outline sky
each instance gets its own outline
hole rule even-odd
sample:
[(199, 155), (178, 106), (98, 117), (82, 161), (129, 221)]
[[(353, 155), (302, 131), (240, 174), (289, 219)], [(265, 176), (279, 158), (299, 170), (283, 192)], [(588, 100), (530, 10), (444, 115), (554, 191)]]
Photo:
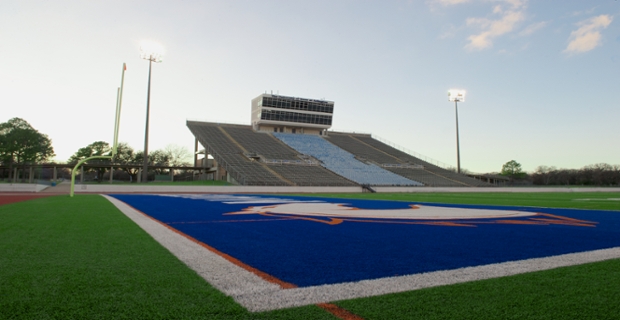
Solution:
[(448, 166), (456, 166), (456, 119), (454, 103), (447, 101), (448, 89), (466, 89), (465, 101), (458, 104), (461, 168), (480, 173), (499, 172), (503, 164), (514, 159), (529, 173), (541, 165), (575, 169), (598, 163), (620, 164), (620, 1), (611, 0), (415, 0), (405, 1), (323, 0), (119, 1), (115, 0), (55, 1), (4, 0), (0, 2), (0, 123), (18, 116), (52, 139), (57, 161), (65, 161), (80, 148), (99, 140), (112, 142), (116, 101), (123, 63), (127, 63), (119, 136), (119, 140), (143, 151), (149, 62), (140, 58), (140, 42), (146, 40), (159, 42), (165, 49), (163, 61), (152, 65), (149, 151), (175, 144), (193, 151), (194, 138), (186, 126), (186, 120), (250, 124), (251, 99), (265, 92), (290, 96), (335, 101), (333, 131), (367, 133)]

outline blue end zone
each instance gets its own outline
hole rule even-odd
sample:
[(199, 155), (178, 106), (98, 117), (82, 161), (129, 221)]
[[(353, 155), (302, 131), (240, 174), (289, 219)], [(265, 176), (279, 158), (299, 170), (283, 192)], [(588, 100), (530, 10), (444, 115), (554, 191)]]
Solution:
[[(499, 220), (468, 219), (472, 226), (467, 227), (415, 224), (402, 224), (397, 221), (382, 219), (360, 219), (356, 222), (348, 221), (333, 225), (310, 220), (292, 219), (281, 215), (271, 216), (257, 214), (223, 215), (252, 207), (296, 201), (313, 200), (330, 203), (345, 203), (351, 207), (366, 209), (399, 209), (422, 203), (281, 196), (231, 195), (111, 195), (152, 217), (249, 265), (281, 280), (301, 287), (381, 278), (452, 269), (616, 247), (620, 246), (620, 213), (609, 211), (485, 206), (425, 204), (431, 206), (459, 208), (510, 210), (544, 213), (571, 219), (587, 220), (590, 225), (552, 224), (525, 224), (503, 223)], [(535, 221), (529, 218), (512, 218), (511, 221)]]

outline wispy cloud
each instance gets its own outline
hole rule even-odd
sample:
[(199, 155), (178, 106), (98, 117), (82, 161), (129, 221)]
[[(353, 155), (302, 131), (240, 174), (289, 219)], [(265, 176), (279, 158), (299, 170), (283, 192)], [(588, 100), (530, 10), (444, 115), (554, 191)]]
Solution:
[(530, 35), (543, 28), (549, 23), (544, 21), (542, 22), (534, 23), (529, 25), (518, 34), (521, 36), (526, 36)]
[(474, 0), (425, 0), (426, 3), (432, 11), (442, 10), (443, 9), (447, 7), (471, 2)]
[(446, 6), (458, 4), (470, 2), (472, 0), (431, 0), (430, 2), (433, 4), (438, 4), (444, 6)]
[(493, 11), (493, 15), (499, 15), (497, 19), (479, 18), (468, 18), (465, 23), (469, 26), (476, 26), (482, 29), (479, 33), (467, 37), (469, 42), (465, 47), (470, 50), (482, 50), (492, 47), (494, 38), (501, 36), (514, 30), (518, 23), (525, 19), (526, 0), (501, 0), (499, 4), (494, 6)]
[(592, 50), (601, 44), (601, 31), (609, 26), (613, 19), (613, 17), (609, 15), (600, 15), (586, 20), (584, 20), (578, 23), (579, 28), (571, 33), (569, 38), (570, 42), (564, 52), (569, 53), (583, 53)]
[(450, 24), (443, 28), (446, 30), (441, 34), (439, 35), (439, 39), (447, 39), (455, 37), (460, 28), (455, 27), (455, 26)]
[(598, 5), (587, 10), (577, 11), (574, 12), (570, 15), (573, 16), (588, 15), (593, 13), (598, 7)]

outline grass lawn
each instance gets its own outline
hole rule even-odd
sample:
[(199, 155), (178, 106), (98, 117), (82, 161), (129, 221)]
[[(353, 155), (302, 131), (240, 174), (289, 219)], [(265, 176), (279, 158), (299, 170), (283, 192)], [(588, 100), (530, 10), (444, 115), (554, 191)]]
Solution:
[[(207, 283), (162, 247), (105, 199), (97, 195), (77, 195), (73, 198), (57, 196), (0, 206), (0, 319), (277, 319), (335, 319), (332, 315), (316, 306), (310, 306), (256, 314), (250, 313)], [(620, 259), (513, 276), (375, 297), (336, 302), (340, 306), (367, 319), (504, 319), (519, 318), (562, 319), (620, 319)], [(620, 202), (605, 199), (620, 198), (620, 193), (466, 194), (434, 194), (345, 194), (338, 197), (455, 203), (536, 206), (616, 210), (620, 211)]]

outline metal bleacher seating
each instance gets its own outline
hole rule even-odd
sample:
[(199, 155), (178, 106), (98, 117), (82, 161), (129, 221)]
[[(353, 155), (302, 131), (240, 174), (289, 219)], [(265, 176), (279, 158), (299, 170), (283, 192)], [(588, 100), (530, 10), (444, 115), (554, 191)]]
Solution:
[(300, 160), (299, 154), (288, 146), (268, 133), (262, 132), (255, 132), (248, 126), (227, 126), (222, 128), (226, 132), (249, 153), (252, 153), (267, 161), (268, 168), (292, 183), (301, 186), (350, 186), (356, 184), (327, 170), (322, 167)]
[(289, 147), (285, 145), (268, 133), (257, 132), (253, 131), (251, 127), (247, 126), (236, 126), (230, 125), (223, 128), (232, 138), (248, 152), (260, 155), (266, 159), (293, 160), (299, 160), (297, 153)]
[(366, 185), (411, 186), (422, 186), (422, 183), (408, 179), (383, 169), (377, 165), (364, 163), (355, 159), (354, 155), (338, 147), (319, 136), (281, 133), (273, 133), (273, 135), (300, 153), (309, 155), (321, 161), (323, 166), (341, 176), (360, 184)]
[(251, 126), (188, 121), (187, 126), (218, 164), (228, 172), (229, 176), (241, 185), (306, 186), (353, 186), (357, 185), (382, 186), (434, 186), (438, 187), (471, 186), (491, 186), (490, 184), (444, 169), (401, 151), (375, 139), (371, 135), (330, 132), (328, 136), (259, 132), (254, 131)]
[[(197, 137), (200, 142), (221, 166), (225, 168), (234, 180), (241, 185), (287, 185), (310, 186), (353, 186), (357, 184), (333, 173), (314, 162), (302, 159), (297, 152), (269, 134), (254, 131), (248, 126), (187, 121), (187, 124), (191, 132)], [(254, 158), (247, 156), (253, 154)]]
[(285, 177), (296, 185), (301, 186), (355, 186), (357, 184), (327, 170), (321, 166), (308, 166), (284, 164), (269, 165), (270, 169)]
[(387, 153), (381, 152), (379, 150), (372, 148), (348, 134), (330, 133), (330, 135), (326, 137), (327, 140), (339, 147), (353, 154), (357, 157), (366, 159), (379, 165), (384, 164), (401, 164), (405, 162)]
[(291, 185), (287, 181), (275, 175), (258, 162), (252, 160), (245, 156), (243, 150), (220, 129), (220, 125), (211, 123), (197, 122), (188, 121), (187, 126), (200, 142), (214, 158), (239, 184), (246, 185)]
[[(430, 181), (425, 185), (434, 186), (470, 186), (481, 187), (492, 186), (484, 181), (480, 181), (462, 174), (447, 170), (420, 159), (372, 138), (370, 135), (354, 135), (355, 139), (380, 152), (388, 154), (399, 160), (403, 163), (415, 164), (423, 166), (424, 170), (416, 169), (385, 168), (389, 170), (403, 176), (414, 178), (420, 177), (418, 181), (425, 180)], [(427, 171), (436, 177), (432, 177), (421, 171)], [(331, 137), (335, 133), (330, 133)]]

